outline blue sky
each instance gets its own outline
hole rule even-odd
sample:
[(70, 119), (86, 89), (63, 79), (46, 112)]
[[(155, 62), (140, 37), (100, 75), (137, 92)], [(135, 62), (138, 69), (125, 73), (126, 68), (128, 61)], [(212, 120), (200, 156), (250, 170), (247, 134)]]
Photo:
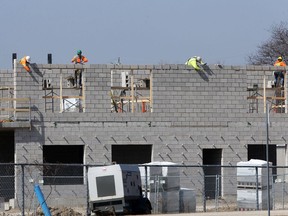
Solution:
[(256, 51), (258, 45), (269, 39), (271, 26), (279, 23), (288, 20), (288, 0), (197, 0), (76, 0), (27, 0), (23, 1), (17, 0), (1, 0), (0, 15), (1, 36), (0, 45), (0, 69), (11, 68), (12, 53), (17, 53), (18, 59), (25, 55), (30, 55), (33, 63), (47, 63), (47, 54), (52, 52), (54, 64), (67, 64), (75, 54), (77, 49), (81, 49), (91, 64), (108, 64), (112, 62), (116, 63), (119, 56), (122, 64), (180, 64), (185, 62), (189, 56), (200, 55), (208, 64), (247, 65), (247, 56)]

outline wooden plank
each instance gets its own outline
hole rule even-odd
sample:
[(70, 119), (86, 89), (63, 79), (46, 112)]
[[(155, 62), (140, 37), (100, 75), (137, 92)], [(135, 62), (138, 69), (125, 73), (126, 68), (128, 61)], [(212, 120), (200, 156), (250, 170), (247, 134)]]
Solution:
[[(44, 90), (51, 90), (60, 89), (60, 87), (51, 87), (47, 88), (41, 88)], [(69, 87), (63, 87), (62, 85), (62, 89), (77, 89), (79, 88)]]
[(8, 87), (2, 86), (1, 88), (0, 86), (0, 90), (13, 90), (15, 88), (13, 87)]
[(24, 109), (18, 108), (14, 109), (16, 108), (0, 108), (1, 111), (9, 111), (24, 112), (30, 112), (30, 109), (26, 109), (22, 108)]
[(52, 99), (50, 98), (57, 99), (62, 99), (60, 98), (64, 99), (75, 98), (81, 99), (84, 97), (80, 96), (76, 95), (78, 96), (61, 96), (63, 97), (59, 96), (44, 96), (41, 98), (49, 98)]
[[(113, 96), (110, 98), (115, 99), (121, 99), (132, 100), (133, 97), (131, 96)], [(148, 97), (140, 96), (142, 97), (137, 97), (137, 100), (145, 99), (150, 100), (150, 98)]]
[[(144, 99), (140, 100), (134, 101), (134, 103), (140, 103), (145, 102), (149, 103), (151, 101), (149, 100)], [(123, 103), (127, 103), (132, 102), (132, 100), (124, 100)], [(121, 103), (119, 100), (117, 103)]]
[(269, 96), (265, 98), (269, 99), (273, 99), (280, 100), (285, 100), (285, 97), (283, 97), (271, 96), (272, 97)]
[[(271, 88), (257, 88), (257, 90), (253, 90), (255, 91), (259, 90), (257, 91), (261, 90), (261, 91), (265, 89), (267, 91), (274, 91), (279, 89), (284, 90), (284, 88), (282, 87), (275, 87)], [(247, 91), (253, 91), (252, 89), (247, 88)]]
[(28, 101), (31, 99), (27, 98), (0, 98), (0, 101), (18, 101), (19, 102), (24, 101)]
[(262, 96), (250, 96), (246, 98), (249, 99), (260, 99), (258, 100), (265, 98)]
[[(268, 99), (285, 100), (287, 98), (284, 97), (270, 96), (265, 97)], [(265, 98), (262, 96), (250, 96), (246, 98), (249, 99), (259, 99), (260, 100)]]
[[(113, 86), (111, 86), (111, 89), (114, 90), (129, 90), (134, 89), (130, 87)], [(141, 87), (137, 87), (137, 90), (149, 90), (150, 88)], [(135, 89), (135, 86), (134, 88)]]
[(272, 105), (272, 108), (285, 108), (285, 105)]

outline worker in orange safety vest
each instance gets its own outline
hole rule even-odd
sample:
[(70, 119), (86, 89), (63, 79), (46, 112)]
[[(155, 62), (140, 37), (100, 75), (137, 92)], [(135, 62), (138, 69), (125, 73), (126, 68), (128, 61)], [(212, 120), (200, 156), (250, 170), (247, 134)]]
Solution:
[[(283, 86), (284, 84), (284, 76), (285, 70), (280, 70), (282, 71), (275, 71), (273, 72), (275, 80), (274, 83), (275, 81), (274, 85), (275, 87), (279, 85)], [(284, 62), (282, 57), (280, 55), (277, 59), (277, 61), (275, 61), (274, 66), (281, 67), (286, 67), (286, 63)], [(277, 83), (278, 77), (280, 77), (280, 83)]]
[[(77, 64), (83, 64), (89, 61), (88, 60), (85, 56), (82, 55), (82, 51), (80, 50), (78, 50), (76, 55), (72, 58), (71, 62)], [(79, 87), (82, 88), (82, 69), (76, 69), (75, 72), (75, 80), (74, 87), (77, 87), (77, 76), (79, 76)]]
[(20, 60), (20, 64), (24, 67), (27, 72), (31, 72), (31, 70), (29, 66), (31, 61), (31, 60), (30, 56), (25, 56)]

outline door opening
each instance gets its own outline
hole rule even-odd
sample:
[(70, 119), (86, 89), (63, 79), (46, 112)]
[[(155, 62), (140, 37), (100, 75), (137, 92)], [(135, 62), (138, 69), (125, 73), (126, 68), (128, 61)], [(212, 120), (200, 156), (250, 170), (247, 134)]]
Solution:
[(203, 149), (203, 165), (220, 165), (218, 166), (208, 166), (203, 168), (204, 174), (205, 193), (205, 197), (208, 199), (215, 199), (217, 195), (218, 196), (221, 196), (221, 167), (222, 153), (222, 149)]

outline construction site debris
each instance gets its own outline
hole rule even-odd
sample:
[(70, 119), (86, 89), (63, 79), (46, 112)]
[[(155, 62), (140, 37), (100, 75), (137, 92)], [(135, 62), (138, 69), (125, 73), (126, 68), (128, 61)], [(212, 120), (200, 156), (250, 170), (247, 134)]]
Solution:
[[(60, 208), (56, 207), (49, 207), (49, 209), (51, 213), (52, 216), (83, 216), (85, 215), (76, 211), (71, 208), (64, 207)], [(39, 207), (37, 210), (36, 215), (34, 216), (38, 215), (36, 216), (44, 216), (44, 213), (43, 213), (41, 208)]]
[(13, 122), (13, 120), (9, 119), (2, 119), (4, 120), (0, 120), (0, 123), (5, 122)]

